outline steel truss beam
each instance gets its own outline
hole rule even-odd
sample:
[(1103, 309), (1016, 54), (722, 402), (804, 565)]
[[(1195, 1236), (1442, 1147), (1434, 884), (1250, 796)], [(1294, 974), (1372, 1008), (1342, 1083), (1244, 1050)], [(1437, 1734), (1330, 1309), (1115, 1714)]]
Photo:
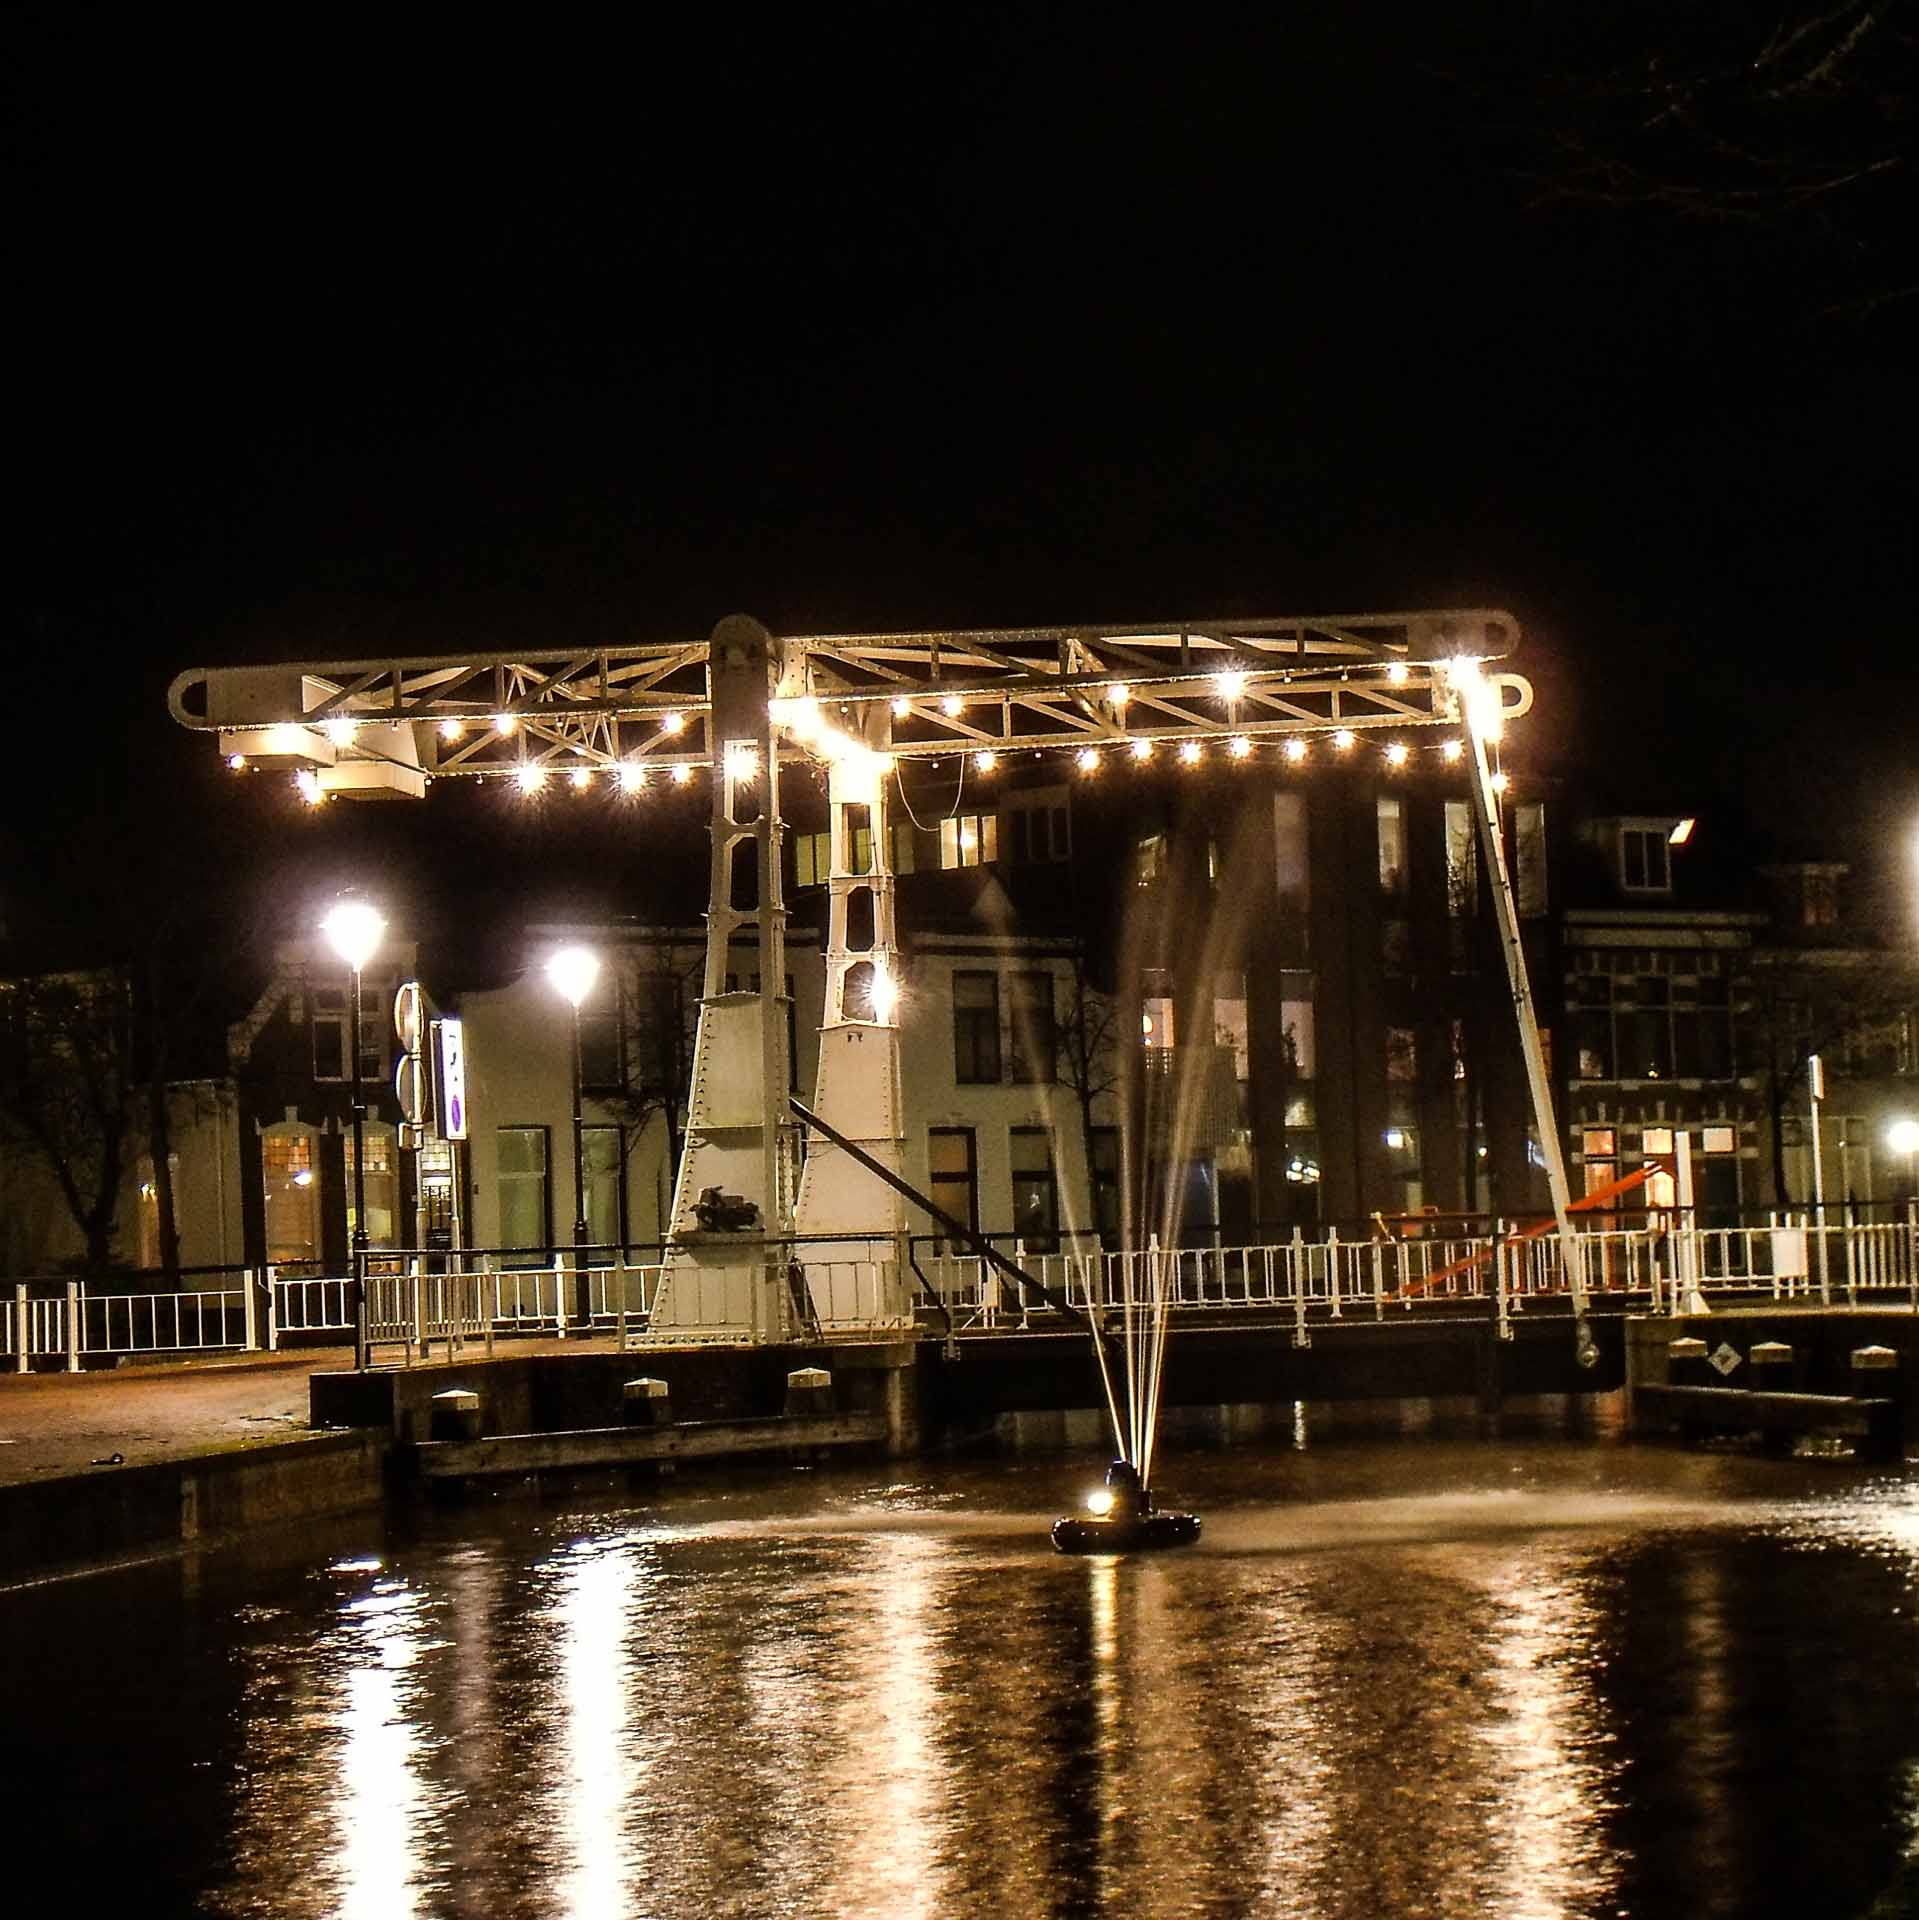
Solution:
[[(893, 758), (931, 758), (969, 750), (1067, 749), (1179, 740), (1399, 729), (1445, 723), (1444, 663), (1461, 655), (1483, 662), (1506, 659), (1518, 648), (1518, 623), (1498, 610), (786, 638), (782, 696), (838, 705), (891, 702)], [(715, 753), (706, 642), (190, 670), (172, 681), (168, 706), (181, 725), (221, 735), (224, 748), (260, 764), (323, 769), (323, 785), (413, 792), (431, 777), (513, 777), (529, 766), (561, 771), (709, 765)], [(1532, 691), (1518, 674), (1495, 674), (1508, 715), (1526, 711)]]

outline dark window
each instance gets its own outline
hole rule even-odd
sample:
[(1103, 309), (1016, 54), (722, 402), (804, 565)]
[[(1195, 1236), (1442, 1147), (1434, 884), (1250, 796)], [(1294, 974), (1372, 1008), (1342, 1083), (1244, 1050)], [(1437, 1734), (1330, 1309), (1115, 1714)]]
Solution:
[(1668, 893), (1671, 887), (1667, 831), (1660, 829), (1624, 828), (1621, 833), (1622, 884), (1627, 891)]
[(1121, 1150), (1120, 1132), (1116, 1127), (1092, 1127), (1089, 1136), (1089, 1161), (1092, 1184), (1095, 1221), (1103, 1246), (1111, 1250), (1121, 1245), (1122, 1213)]
[(1009, 981), (1011, 1026), (1011, 1078), (1017, 1082), (1048, 1084), (1056, 1078), (1057, 1052), (1052, 975), (1044, 972), (1013, 973)]
[(631, 1051), (628, 1063), (630, 1089), (638, 1095), (655, 1097), (680, 1091), (685, 1082), (685, 1043), (682, 982), (679, 975), (661, 972), (640, 977), (631, 1008)]
[(349, 1010), (347, 992), (336, 989), (317, 989), (313, 991), (310, 1022), (312, 1049), (312, 1072), (315, 1080), (340, 1081), (347, 1078)]
[(581, 1087), (593, 1092), (623, 1092), (626, 1082), (622, 1028), (621, 993), (617, 984), (601, 981), (592, 997), (579, 1010)]
[[(930, 1128), (929, 1133), (929, 1197), (950, 1217), (973, 1230), (978, 1231), (978, 1195), (975, 1132), (969, 1128)], [(935, 1243), (939, 1252), (947, 1251), (946, 1241)]]
[(956, 1081), (961, 1084), (997, 1084), (1001, 1079), (998, 985), (997, 976), (990, 972), (958, 971), (953, 976), (953, 989)]
[(1047, 1131), (1037, 1128), (1011, 1129), (1011, 1157), (1014, 1230), (1025, 1250), (1044, 1253), (1058, 1250), (1057, 1184)]
[(1643, 975), (1635, 979), (1620, 978), (1615, 988), (1623, 1003), (1617, 1024), (1620, 1076), (1629, 1079), (1664, 1079), (1672, 1077), (1670, 981), (1662, 976)]

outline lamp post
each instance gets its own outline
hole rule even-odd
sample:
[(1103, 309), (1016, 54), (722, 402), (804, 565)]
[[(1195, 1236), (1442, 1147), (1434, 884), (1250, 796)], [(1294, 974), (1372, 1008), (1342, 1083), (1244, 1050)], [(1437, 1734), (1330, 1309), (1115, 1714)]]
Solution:
[(589, 1234), (583, 1145), (581, 1007), (597, 981), (601, 963), (593, 950), (577, 945), (557, 949), (547, 960), (547, 978), (572, 1008), (572, 1121), (575, 1206), (574, 1231), (577, 1318), (583, 1331), (590, 1332), (592, 1316), (589, 1279), (583, 1253)]
[(352, 1284), (356, 1371), (368, 1366), (369, 1344), (365, 1289), (368, 1239), (366, 1228), (364, 1165), (365, 1100), (362, 1073), (362, 978), (365, 965), (377, 949), (385, 930), (385, 920), (377, 910), (363, 899), (349, 895), (337, 902), (320, 924), (335, 953), (351, 970), (350, 1030), (354, 1185), (353, 1191)]

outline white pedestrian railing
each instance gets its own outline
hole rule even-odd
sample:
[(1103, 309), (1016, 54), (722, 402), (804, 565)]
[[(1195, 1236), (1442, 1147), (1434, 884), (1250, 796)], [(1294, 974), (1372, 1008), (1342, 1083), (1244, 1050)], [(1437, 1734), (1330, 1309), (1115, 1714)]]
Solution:
[[(1112, 1311), (1149, 1302), (1161, 1288), (1172, 1307), (1287, 1314), (1303, 1340), (1310, 1320), (1386, 1317), (1427, 1302), (1487, 1302), (1502, 1323), (1532, 1300), (1568, 1293), (1567, 1260), (1555, 1235), (1343, 1239), (1336, 1233), (1254, 1246), (1028, 1253), (1013, 1244), (1012, 1261), (1057, 1295)], [(1778, 1299), (1853, 1304), (1903, 1300), (1919, 1313), (1919, 1219), (1817, 1226), (1800, 1214), (1780, 1214), (1763, 1226), (1692, 1229), (1659, 1225), (1578, 1232), (1573, 1249), (1589, 1296), (1673, 1312), (1716, 1294), (1765, 1292)], [(630, 1336), (645, 1333), (665, 1275), (658, 1248), (637, 1259), (622, 1249), (376, 1255), (365, 1282), (371, 1346), (413, 1357), (504, 1337)], [(272, 1266), (192, 1276), (219, 1282), (181, 1290), (98, 1291), (78, 1281), (21, 1281), (0, 1290), (0, 1367), (19, 1372), (52, 1364), (78, 1370), (89, 1356), (276, 1349), (291, 1339), (353, 1336), (354, 1294), (349, 1274), (284, 1274)], [(797, 1248), (783, 1310), (792, 1332), (833, 1335), (909, 1328), (930, 1303), (961, 1333), (1057, 1324), (1042, 1295), (972, 1254), (920, 1254), (909, 1291), (888, 1242), (874, 1244), (886, 1257), (808, 1261)], [(730, 1285), (731, 1268), (682, 1269), (674, 1288)]]

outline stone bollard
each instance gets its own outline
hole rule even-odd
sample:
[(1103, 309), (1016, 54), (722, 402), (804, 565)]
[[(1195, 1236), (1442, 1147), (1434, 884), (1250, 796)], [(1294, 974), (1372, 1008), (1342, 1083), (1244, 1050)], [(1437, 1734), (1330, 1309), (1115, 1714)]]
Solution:
[(468, 1389), (450, 1389), (432, 1395), (428, 1438), (434, 1441), (477, 1441), (481, 1434), (481, 1401), (478, 1392)]
[[(624, 1382), (622, 1388), (622, 1422), (626, 1427), (659, 1429), (674, 1425), (669, 1384), (663, 1379), (644, 1377)], [(674, 1473), (674, 1462), (635, 1462), (629, 1470), (632, 1476), (642, 1481), (654, 1480)]]
[(833, 1376), (823, 1368), (808, 1367), (789, 1372), (787, 1376), (784, 1415), (790, 1419), (830, 1418), (835, 1412)]
[(1858, 1458), (1880, 1461), (1897, 1461), (1903, 1458), (1903, 1401), (1900, 1376), (1900, 1354), (1894, 1349), (1880, 1345), (1869, 1345), (1852, 1350), (1850, 1357), (1851, 1390), (1855, 1397), (1884, 1402), (1871, 1412), (1867, 1434), (1855, 1444), (1855, 1453)]
[(666, 1381), (656, 1378), (639, 1378), (624, 1382), (622, 1389), (622, 1423), (629, 1427), (660, 1427), (672, 1424), (670, 1388)]
[(1707, 1344), (1702, 1338), (1684, 1337), (1669, 1342), (1667, 1351), (1668, 1365), (1667, 1384), (1674, 1386), (1710, 1386), (1718, 1383), (1709, 1363)]

